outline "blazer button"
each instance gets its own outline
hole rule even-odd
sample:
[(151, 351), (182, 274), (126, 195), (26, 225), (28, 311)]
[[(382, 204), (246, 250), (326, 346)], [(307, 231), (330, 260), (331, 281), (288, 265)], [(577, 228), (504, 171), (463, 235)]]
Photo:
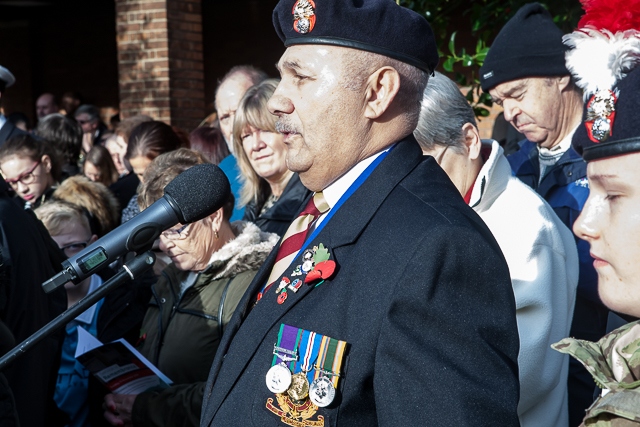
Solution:
[(163, 297), (162, 299), (161, 297), (161, 302), (162, 304), (166, 303), (166, 299)]

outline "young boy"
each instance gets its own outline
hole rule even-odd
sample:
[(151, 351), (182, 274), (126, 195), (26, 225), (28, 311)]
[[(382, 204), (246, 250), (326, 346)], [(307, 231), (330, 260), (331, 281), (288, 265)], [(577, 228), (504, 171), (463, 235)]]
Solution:
[[(85, 425), (88, 417), (87, 392), (89, 372), (74, 358), (78, 340), (77, 327), (81, 326), (93, 335), (96, 335), (98, 312), (102, 303), (101, 300), (68, 323), (65, 330), (65, 338), (63, 343), (61, 360), (54, 397), (55, 402), (62, 411), (68, 415), (70, 420), (67, 425), (71, 427), (80, 427)], [(35, 212), (66, 256), (71, 257), (95, 241), (98, 237), (91, 233), (89, 220), (80, 207), (61, 201), (52, 201), (39, 207)], [(93, 275), (76, 285), (70, 282), (65, 285), (69, 308), (102, 284), (102, 279), (97, 275)]]

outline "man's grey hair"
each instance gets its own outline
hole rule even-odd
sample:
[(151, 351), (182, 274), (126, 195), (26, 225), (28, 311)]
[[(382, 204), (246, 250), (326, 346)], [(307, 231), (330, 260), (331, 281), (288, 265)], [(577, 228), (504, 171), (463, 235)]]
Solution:
[(464, 144), (464, 136), (461, 129), (467, 122), (477, 126), (473, 110), (457, 85), (447, 77), (437, 72), (434, 77), (430, 79), (423, 93), (422, 102), (419, 120), (414, 135), (423, 150), (432, 150), (438, 146), (448, 146), (459, 152)]
[(344, 70), (345, 74), (343, 78), (343, 86), (352, 90), (359, 90), (364, 83), (364, 79), (368, 78), (374, 71), (382, 67), (387, 66), (394, 68), (400, 76), (400, 88), (394, 101), (405, 110), (405, 121), (410, 129), (414, 129), (416, 125), (420, 111), (420, 102), (422, 98), (422, 94), (429, 80), (429, 74), (422, 70), (416, 67), (400, 61), (376, 53), (365, 51), (349, 49), (348, 56), (350, 60), (344, 62), (346, 65)]

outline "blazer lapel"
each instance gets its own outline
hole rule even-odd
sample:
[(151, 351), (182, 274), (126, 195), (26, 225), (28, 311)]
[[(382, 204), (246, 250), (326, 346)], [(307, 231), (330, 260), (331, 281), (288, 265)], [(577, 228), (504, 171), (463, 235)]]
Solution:
[[(207, 385), (208, 389), (205, 395), (205, 403), (208, 407), (203, 413), (203, 425), (209, 425), (218, 409), (270, 330), (285, 314), (299, 303), (307, 294), (313, 290), (315, 286), (303, 284), (297, 293), (290, 292), (285, 304), (277, 304), (275, 289), (270, 289), (260, 302), (247, 314), (248, 308), (255, 302), (255, 296), (265, 283), (275, 260), (276, 249), (274, 249), (252, 283), (238, 307), (243, 312), (234, 314), (233, 325), (227, 326), (224, 339), (212, 368), (212, 373), (217, 376)], [(334, 255), (333, 249), (354, 242), (379, 208), (393, 188), (422, 161), (422, 153), (414, 137), (410, 136), (399, 143), (354, 194), (339, 209), (309, 246), (312, 247), (321, 243)], [(296, 265), (301, 264), (302, 251), (284, 275), (289, 275)], [(225, 360), (224, 371), (220, 371), (222, 363), (221, 351), (229, 356)], [(211, 400), (207, 402), (208, 395)], [(338, 270), (336, 277), (340, 274)]]

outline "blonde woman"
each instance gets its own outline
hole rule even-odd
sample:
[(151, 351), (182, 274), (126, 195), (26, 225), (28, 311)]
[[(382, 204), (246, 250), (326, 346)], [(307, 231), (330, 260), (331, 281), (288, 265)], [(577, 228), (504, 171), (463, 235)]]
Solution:
[(286, 164), (286, 146), (283, 141), (283, 135), (277, 132), (275, 127), (276, 117), (269, 112), (267, 104), (278, 83), (278, 79), (268, 79), (248, 89), (240, 103), (236, 112), (233, 129), (233, 139), (234, 149), (242, 175), (242, 187), (239, 205), (246, 206), (244, 220), (254, 222), (262, 231), (275, 233), (282, 236), (291, 222), (302, 208), (305, 201), (311, 193), (304, 187), (296, 174), (288, 170)]

